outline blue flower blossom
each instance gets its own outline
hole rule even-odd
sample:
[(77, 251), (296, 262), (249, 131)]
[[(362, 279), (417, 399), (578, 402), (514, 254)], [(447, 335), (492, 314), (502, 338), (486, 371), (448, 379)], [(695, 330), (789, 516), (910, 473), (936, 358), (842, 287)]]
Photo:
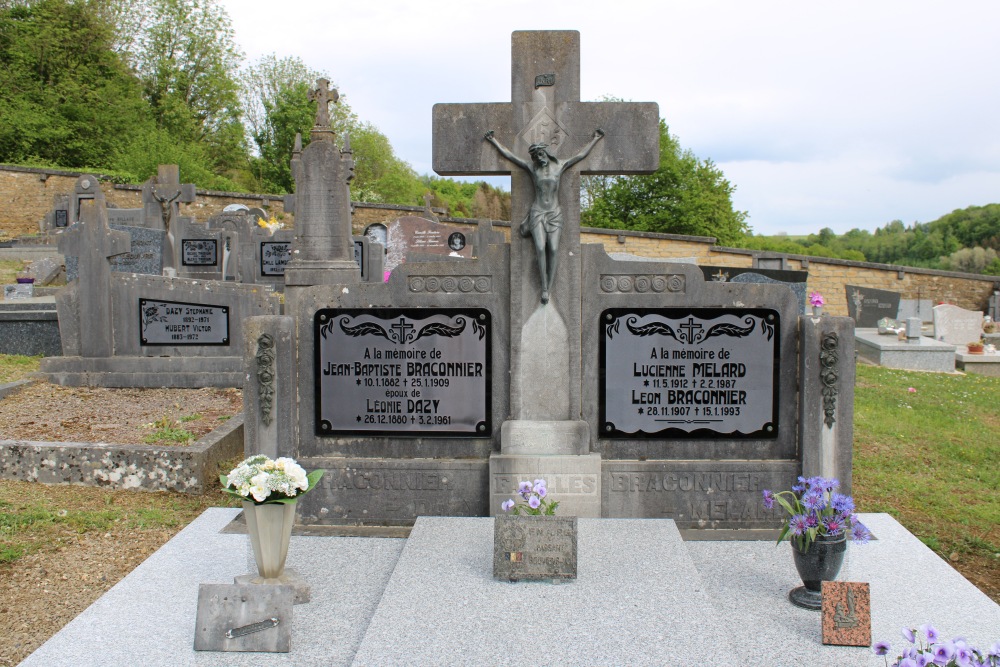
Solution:
[(850, 514), (856, 509), (852, 498), (838, 493), (833, 493), (831, 497), (831, 505), (833, 509), (842, 514)]
[(795, 515), (790, 520), (790, 526), (793, 534), (797, 536), (803, 535), (808, 529), (806, 516), (802, 515)]
[(884, 641), (877, 641), (873, 646), (873, 651), (875, 655), (883, 656), (888, 654), (891, 648), (891, 646), (888, 642)]
[(764, 490), (762, 493), (763, 499), (763, 503), (766, 509), (773, 509), (775, 501), (775, 497), (773, 493), (769, 490)]

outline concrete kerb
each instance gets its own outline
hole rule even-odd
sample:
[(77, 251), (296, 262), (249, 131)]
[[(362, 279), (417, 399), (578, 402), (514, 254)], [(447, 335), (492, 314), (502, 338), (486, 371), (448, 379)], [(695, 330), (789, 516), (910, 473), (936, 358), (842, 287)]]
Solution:
[[(164, 447), (153, 445), (122, 445), (102, 443), (51, 442), (0, 440), (0, 479), (58, 484), (76, 484), (114, 489), (137, 489), (151, 491), (171, 490), (184, 493), (201, 494), (207, 491), (221, 461), (241, 455), (243, 451), (243, 415), (238, 414), (187, 447)], [(0, 398), (19, 390), (30, 380), (0, 386)]]

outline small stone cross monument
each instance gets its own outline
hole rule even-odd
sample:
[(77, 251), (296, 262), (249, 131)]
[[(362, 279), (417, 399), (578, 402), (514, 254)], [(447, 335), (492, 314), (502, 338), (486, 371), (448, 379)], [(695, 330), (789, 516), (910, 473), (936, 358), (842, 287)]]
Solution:
[(360, 281), (360, 270), (354, 259), (354, 246), (351, 236), (351, 209), (349, 183), (353, 177), (354, 163), (348, 141), (339, 150), (331, 124), (328, 104), (339, 99), (338, 91), (329, 89), (327, 79), (317, 79), (317, 88), (309, 97), (318, 102), (315, 124), (310, 133), (311, 143), (302, 151), (298, 162), (293, 164), (293, 174), (296, 180), (296, 193), (294, 201), (295, 235), (291, 250), (292, 257), (285, 270), (286, 299), (294, 300), (299, 287), (330, 284), (354, 284)]
[(111, 357), (113, 353), (112, 320), (112, 296), (109, 287), (111, 275), (110, 257), (127, 253), (131, 250), (131, 236), (126, 232), (112, 230), (109, 226), (106, 206), (103, 194), (98, 187), (92, 200), (81, 202), (81, 220), (70, 227), (60, 236), (59, 251), (65, 256), (75, 256), (79, 257), (77, 293), (80, 307), (74, 311), (80, 318), (86, 318), (86, 322), (76, 322), (77, 330), (81, 332), (79, 353), (83, 357)]
[(143, 192), (144, 206), (147, 215), (154, 219), (162, 219), (162, 225), (166, 233), (165, 245), (163, 251), (163, 267), (177, 270), (177, 259), (176, 240), (173, 233), (172, 225), (180, 215), (180, 204), (196, 202), (196, 188), (194, 184), (181, 184), (178, 165), (159, 165), (156, 179), (147, 184)]
[[(578, 503), (562, 503), (569, 513), (600, 517), (600, 456), (591, 452), (588, 426), (582, 419), (581, 261), (579, 227), (579, 174), (633, 174), (654, 172), (659, 162), (658, 106), (654, 103), (597, 103), (580, 101), (580, 37), (577, 31), (518, 32), (512, 34), (512, 90), (510, 103), (436, 104), (433, 113), (433, 168), (441, 175), (512, 175), (511, 306), (511, 419), (502, 426), (501, 455), (491, 458), (491, 495), (513, 492), (510, 475), (563, 476), (575, 485), (582, 476), (591, 492)], [(550, 490), (560, 486), (550, 478)]]

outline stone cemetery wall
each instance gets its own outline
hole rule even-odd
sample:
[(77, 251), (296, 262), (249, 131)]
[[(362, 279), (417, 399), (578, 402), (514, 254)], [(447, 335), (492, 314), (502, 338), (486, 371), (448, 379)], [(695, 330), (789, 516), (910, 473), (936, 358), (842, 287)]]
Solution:
[[(1000, 279), (988, 276), (851, 261), (778, 254), (716, 246), (714, 238), (629, 231), (582, 228), (581, 243), (600, 243), (609, 254), (623, 253), (652, 258), (694, 258), (698, 265), (752, 267), (762, 258), (776, 259), (783, 265), (777, 268), (809, 271), (808, 291), (818, 291), (827, 298), (826, 312), (831, 315), (848, 316), (847, 302), (842, 298), (845, 284), (863, 285), (901, 293), (901, 299), (951, 303), (966, 309), (988, 311), (988, 301)], [(0, 165), (0, 238), (37, 233), (39, 221), (52, 209), (55, 195), (72, 193), (80, 173)], [(284, 215), (282, 197), (278, 195), (232, 193), (198, 190), (196, 203), (181, 205), (181, 213), (203, 223), (233, 202), (258, 207), (284, 218), (287, 230), (294, 225), (294, 216)], [(353, 233), (360, 236), (369, 224), (387, 223), (401, 216), (425, 214), (422, 207), (362, 203), (354, 202), (352, 219)], [(141, 186), (112, 184), (109, 177), (100, 177), (109, 203), (121, 208), (141, 208)], [(469, 232), (476, 230), (476, 220), (441, 218), (442, 223)], [(510, 224), (494, 221), (494, 229), (510, 237)]]

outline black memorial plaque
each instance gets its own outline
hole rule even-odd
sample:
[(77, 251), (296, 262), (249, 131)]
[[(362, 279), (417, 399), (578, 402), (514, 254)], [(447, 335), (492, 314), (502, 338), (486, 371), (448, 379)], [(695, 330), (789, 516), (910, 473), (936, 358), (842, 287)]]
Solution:
[(287, 265), (290, 259), (290, 250), (291, 242), (262, 241), (260, 245), (260, 270), (262, 276), (283, 276)]
[(182, 266), (218, 266), (218, 241), (215, 239), (182, 239), (181, 243), (182, 247)]
[(779, 313), (770, 309), (678, 308), (650, 309), (614, 308), (602, 312), (600, 355), (600, 438), (730, 438), (753, 439), (777, 437), (779, 397)]
[(229, 345), (229, 307), (190, 303), (153, 300), (139, 298), (140, 331), (140, 345)]
[(68, 210), (62, 209), (56, 209), (55, 212), (55, 219), (54, 223), (56, 228), (64, 228), (68, 226)]
[(491, 319), (489, 311), (480, 308), (412, 309), (319, 309), (314, 318), (314, 331), (316, 370), (316, 433), (321, 436), (360, 435), (392, 435), (406, 437), (448, 436), (491, 437)]
[(365, 272), (364, 261), (364, 242), (359, 240), (354, 240), (354, 259), (361, 271), (363, 276)]

